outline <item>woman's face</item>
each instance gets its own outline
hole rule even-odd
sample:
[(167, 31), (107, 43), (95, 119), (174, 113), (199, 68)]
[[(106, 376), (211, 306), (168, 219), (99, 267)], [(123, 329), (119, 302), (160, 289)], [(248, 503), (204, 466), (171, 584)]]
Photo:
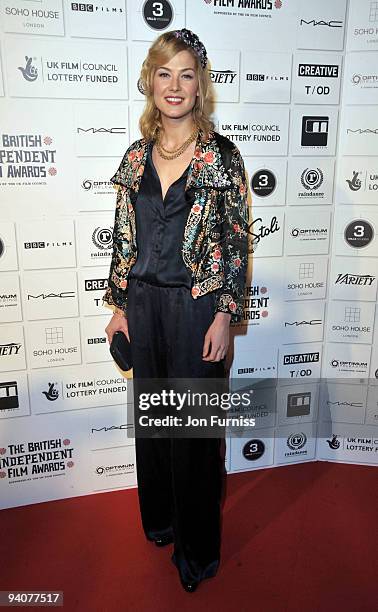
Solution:
[(159, 66), (155, 72), (153, 82), (153, 94), (155, 104), (162, 114), (170, 118), (181, 118), (191, 112), (196, 101), (196, 97), (198, 90), (198, 78), (196, 72), (196, 68), (195, 59), (189, 51), (184, 50), (178, 53), (167, 63), (163, 66)]

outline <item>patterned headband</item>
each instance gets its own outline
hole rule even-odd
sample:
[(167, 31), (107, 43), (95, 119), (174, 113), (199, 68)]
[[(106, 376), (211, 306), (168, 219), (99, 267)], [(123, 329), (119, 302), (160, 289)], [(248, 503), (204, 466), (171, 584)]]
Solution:
[(176, 38), (180, 38), (183, 42), (189, 46), (196, 52), (199, 57), (201, 65), (204, 70), (207, 64), (207, 53), (205, 47), (196, 34), (185, 28), (180, 29), (182, 30), (175, 30), (174, 34)]
[[(185, 28), (180, 29), (182, 30), (177, 30), (173, 31), (175, 37), (181, 39), (184, 43), (192, 48), (197, 54), (200, 60), (201, 65), (204, 70), (207, 64), (207, 53), (205, 47), (196, 34)], [(146, 94), (146, 90), (145, 85), (141, 78), (139, 78), (137, 84), (138, 90), (144, 95)]]

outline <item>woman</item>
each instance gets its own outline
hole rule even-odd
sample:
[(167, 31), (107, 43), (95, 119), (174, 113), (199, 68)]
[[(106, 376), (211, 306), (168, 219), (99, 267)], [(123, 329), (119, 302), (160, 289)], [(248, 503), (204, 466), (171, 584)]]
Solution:
[[(138, 87), (146, 96), (146, 106), (138, 124), (143, 137), (128, 148), (112, 181), (118, 187), (113, 240), (113, 254), (104, 301), (115, 309), (106, 331), (110, 343), (115, 331), (123, 331), (132, 344), (133, 379), (221, 378), (225, 376), (224, 362), (229, 342), (229, 326), (241, 321), (247, 262), (247, 231), (248, 227), (247, 186), (243, 161), (237, 147), (228, 139), (216, 133), (205, 106), (210, 86), (206, 49), (195, 34), (186, 29), (161, 34), (152, 45), (142, 67)], [(192, 593), (202, 579), (215, 576), (220, 560), (220, 505), (223, 462), (220, 453), (221, 438), (149, 438), (135, 436), (139, 501), (143, 527), (147, 538), (160, 546), (174, 542), (173, 562), (177, 567), (182, 586)]]

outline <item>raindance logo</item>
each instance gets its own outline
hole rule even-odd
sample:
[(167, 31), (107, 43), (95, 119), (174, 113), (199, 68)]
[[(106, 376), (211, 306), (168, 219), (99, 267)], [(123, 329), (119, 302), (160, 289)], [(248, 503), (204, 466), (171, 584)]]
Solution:
[(58, 384), (56, 382), (54, 383), (48, 383), (48, 391), (42, 391), (42, 394), (45, 395), (46, 399), (50, 401), (55, 401), (59, 396), (59, 391), (54, 387)]
[(360, 178), (359, 180), (358, 176), (360, 173), (359, 171), (353, 171), (352, 179), (345, 179), (348, 184), (351, 191), (358, 191), (361, 187), (362, 184)]
[(349, 223), (346, 228), (344, 232), (344, 238), (348, 245), (354, 248), (362, 248), (369, 245), (373, 239), (374, 235), (374, 230), (372, 225), (366, 220), (359, 219)]
[(38, 72), (37, 68), (33, 65), (33, 59), (35, 60), (36, 58), (25, 56), (25, 65), (24, 67), (20, 66), (18, 68), (21, 72), (25, 80), (29, 81), (30, 82), (35, 82), (38, 77)]
[(302, 432), (301, 433), (291, 434), (287, 440), (287, 444), (290, 449), (294, 450), (298, 450), (302, 448), (305, 444), (307, 440), (307, 439), (306, 435)]
[(336, 434), (332, 434), (332, 436), (331, 440), (327, 439), (327, 442), (330, 448), (336, 450), (334, 449), (338, 449), (340, 446), (340, 442), (341, 441), (337, 440), (337, 436)]
[(312, 169), (307, 168), (302, 172), (301, 179), (301, 183), (304, 188), (308, 190), (315, 190), (319, 188), (323, 182), (323, 173), (320, 168)]
[(112, 246), (112, 231), (107, 228), (101, 228), (97, 227), (92, 234), (92, 241), (96, 247), (102, 250), (109, 250)]

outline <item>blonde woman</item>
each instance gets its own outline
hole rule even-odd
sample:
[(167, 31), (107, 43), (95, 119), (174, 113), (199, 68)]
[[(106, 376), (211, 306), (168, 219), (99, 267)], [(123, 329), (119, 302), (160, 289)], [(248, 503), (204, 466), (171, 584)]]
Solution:
[[(123, 331), (131, 343), (134, 379), (221, 378), (225, 376), (224, 362), (229, 343), (229, 327), (241, 321), (247, 264), (247, 185), (243, 161), (238, 148), (228, 139), (215, 132), (207, 108), (207, 96), (211, 85), (205, 47), (194, 33), (186, 28), (161, 34), (151, 46), (142, 67), (138, 87), (146, 97), (145, 108), (139, 122), (142, 137), (128, 148), (111, 182), (118, 186), (113, 237), (113, 253), (105, 302), (114, 308), (114, 313), (106, 329), (109, 343), (116, 331)], [(174, 542), (172, 561), (176, 565), (183, 589), (193, 593), (202, 579), (215, 576), (220, 562), (221, 528), (220, 506), (222, 477), (224, 466), (220, 451), (221, 438), (156, 438), (135, 436), (139, 501), (145, 537), (160, 546)]]

